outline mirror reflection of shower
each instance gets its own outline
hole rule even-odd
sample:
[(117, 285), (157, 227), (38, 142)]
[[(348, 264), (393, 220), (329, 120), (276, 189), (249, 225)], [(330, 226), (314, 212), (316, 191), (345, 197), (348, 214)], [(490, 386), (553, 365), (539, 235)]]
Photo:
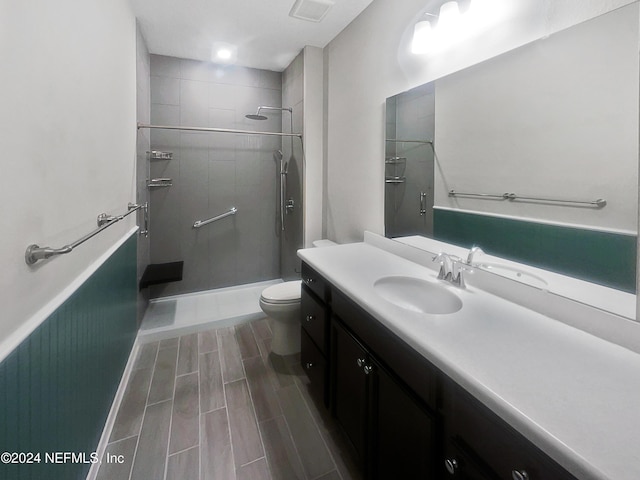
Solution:
[[(280, 179), (280, 210), (281, 230), (285, 232), (285, 212), (288, 212), (292, 210), (294, 205), (293, 199), (286, 201), (286, 189), (288, 169), (289, 162), (284, 160), (284, 156), (282, 150), (278, 150), (274, 152), (274, 158), (279, 161), (280, 167), (279, 171)], [(268, 117), (260, 113), (263, 110), (287, 111), (290, 115), (290, 128), (289, 133), (293, 133), (293, 121), (292, 108), (285, 107), (259, 106), (255, 114), (249, 114), (245, 115), (246, 118), (260, 121), (269, 119)], [(293, 137), (291, 137), (291, 151), (293, 155)]]

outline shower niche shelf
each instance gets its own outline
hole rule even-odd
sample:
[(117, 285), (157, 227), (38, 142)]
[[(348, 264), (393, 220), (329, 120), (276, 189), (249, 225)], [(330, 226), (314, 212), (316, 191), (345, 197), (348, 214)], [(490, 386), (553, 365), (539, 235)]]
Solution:
[(183, 277), (183, 261), (179, 261), (177, 262), (173, 262), (157, 264), (150, 264), (146, 267), (139, 284), (139, 291), (150, 286), (172, 282), (181, 281)]
[(149, 152), (148, 151), (149, 157), (152, 160), (172, 160), (173, 158), (173, 152), (170, 152), (153, 150)]

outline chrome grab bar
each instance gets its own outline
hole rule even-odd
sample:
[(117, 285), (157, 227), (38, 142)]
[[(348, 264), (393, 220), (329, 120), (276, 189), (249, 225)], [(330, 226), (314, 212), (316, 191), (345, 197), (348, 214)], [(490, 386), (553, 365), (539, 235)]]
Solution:
[(425, 140), (405, 139), (385, 139), (386, 142), (403, 143), (412, 143), (427, 144), (431, 144), (432, 146), (433, 142), (431, 141)]
[(238, 211), (236, 207), (232, 207), (229, 211), (222, 214), (203, 221), (198, 220), (193, 224), (193, 228), (199, 228), (203, 226), (221, 219), (232, 215), (235, 215)]
[(539, 197), (535, 197), (521, 196), (514, 193), (506, 193), (498, 195), (496, 194), (486, 194), (472, 193), (456, 192), (455, 190), (451, 190), (447, 193), (451, 197), (460, 196), (490, 198), (501, 200), (523, 200), (535, 202), (542, 202), (577, 205), (582, 205), (599, 208), (606, 206), (607, 202), (603, 199), (598, 199), (591, 201), (584, 201), (561, 199), (554, 199)]
[(97, 220), (98, 228), (74, 242), (57, 249), (49, 247), (41, 247), (36, 244), (32, 244), (27, 247), (25, 254), (25, 260), (28, 265), (34, 265), (38, 260), (47, 259), (53, 256), (70, 253), (75, 248), (99, 233), (103, 230), (123, 219), (132, 213), (140, 209), (147, 209), (147, 204), (137, 204), (129, 203), (127, 213), (117, 216), (111, 216), (104, 213), (98, 215)]

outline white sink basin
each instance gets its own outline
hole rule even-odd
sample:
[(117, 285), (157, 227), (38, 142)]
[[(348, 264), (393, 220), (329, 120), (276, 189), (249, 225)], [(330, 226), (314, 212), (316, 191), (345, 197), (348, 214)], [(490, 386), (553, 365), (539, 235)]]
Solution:
[(457, 295), (436, 283), (413, 277), (401, 276), (390, 276), (381, 278), (374, 282), (374, 291), (387, 301), (401, 308), (415, 312), (430, 314), (453, 314), (462, 308), (462, 302)]

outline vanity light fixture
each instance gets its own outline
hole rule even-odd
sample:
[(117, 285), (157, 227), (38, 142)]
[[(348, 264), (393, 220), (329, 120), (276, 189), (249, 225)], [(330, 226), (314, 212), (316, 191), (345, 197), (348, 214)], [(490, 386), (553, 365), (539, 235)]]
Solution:
[(430, 45), (432, 41), (433, 32), (431, 22), (428, 20), (421, 20), (415, 24), (411, 48), (412, 53), (417, 54), (421, 54), (428, 53)]
[(429, 19), (423, 18), (415, 24), (411, 47), (412, 53), (417, 54), (435, 53), (459, 42), (468, 37), (487, 29), (501, 19), (501, 12), (506, 11), (503, 0), (470, 0), (466, 9), (461, 11), (457, 1), (447, 1), (440, 6), (438, 14), (424, 13)]

